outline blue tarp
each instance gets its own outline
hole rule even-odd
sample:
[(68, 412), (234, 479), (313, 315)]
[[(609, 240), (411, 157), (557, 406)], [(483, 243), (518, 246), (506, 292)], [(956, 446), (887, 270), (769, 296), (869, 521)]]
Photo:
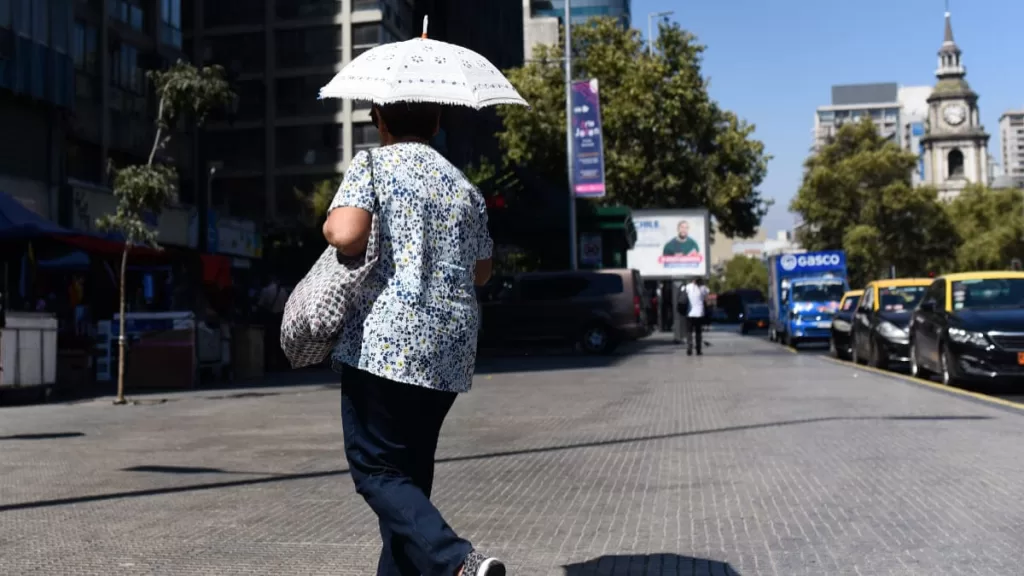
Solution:
[(0, 191), (0, 239), (30, 239), (42, 236), (67, 236), (77, 234), (73, 231), (65, 228), (33, 212), (24, 206), (15, 198)]

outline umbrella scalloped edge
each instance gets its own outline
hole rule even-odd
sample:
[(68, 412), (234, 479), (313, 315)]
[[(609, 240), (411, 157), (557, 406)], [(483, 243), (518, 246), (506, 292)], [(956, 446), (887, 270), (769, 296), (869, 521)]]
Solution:
[[(321, 100), (330, 98), (368, 101), (378, 105), (386, 105), (404, 102), (410, 102), (433, 103), (442, 105), (467, 107), (479, 110), (490, 106), (501, 105), (524, 105), (524, 101), (511, 98), (505, 98), (499, 97), (486, 99), (473, 105), (463, 101), (438, 97), (416, 97), (402, 96), (391, 99), (385, 99), (375, 96), (352, 94), (341, 95), (322, 89), (319, 96)], [(526, 103), (526, 108), (532, 108)]]

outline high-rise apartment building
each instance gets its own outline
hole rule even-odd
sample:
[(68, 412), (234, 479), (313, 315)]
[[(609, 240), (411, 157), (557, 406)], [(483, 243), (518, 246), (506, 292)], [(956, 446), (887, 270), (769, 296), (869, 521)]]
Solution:
[(369, 103), (335, 99), (317, 100), (318, 90), (354, 57), (379, 44), (407, 39), (420, 30), (411, 0), (194, 0), (192, 13), (186, 20), (186, 33), (201, 63), (223, 65), (233, 80), (240, 101), (232, 116), (211, 124), (204, 135), (200, 155), (206, 163), (219, 167), (210, 183), (212, 204), (234, 214), (259, 221), (293, 222), (301, 207), (297, 192), (309, 192), (317, 182), (339, 176), (355, 153), (378, 145), (377, 131), (370, 122)]
[(876, 84), (840, 85), (831, 87), (831, 104), (817, 108), (814, 121), (814, 150), (817, 151), (829, 142), (843, 125), (852, 122), (858, 122), (865, 118), (871, 118), (882, 136), (899, 143), (901, 135), (899, 87), (896, 83), (878, 83)]
[(1024, 109), (1008, 111), (1001, 115), (999, 123), (999, 128), (1001, 144), (1001, 155), (1004, 174), (1003, 177), (1007, 180), (1009, 185), (1024, 188)]

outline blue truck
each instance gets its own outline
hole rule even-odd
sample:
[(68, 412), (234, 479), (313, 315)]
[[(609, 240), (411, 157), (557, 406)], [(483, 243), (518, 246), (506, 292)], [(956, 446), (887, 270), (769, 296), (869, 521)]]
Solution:
[(775, 255), (769, 257), (769, 333), (772, 340), (794, 347), (805, 342), (823, 342), (829, 340), (831, 323), (844, 293), (848, 290), (846, 261), (845, 252), (839, 250)]

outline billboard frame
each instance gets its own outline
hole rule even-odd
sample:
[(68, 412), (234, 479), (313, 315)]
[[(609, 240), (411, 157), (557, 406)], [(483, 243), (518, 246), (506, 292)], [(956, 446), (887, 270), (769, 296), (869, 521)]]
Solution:
[[(711, 276), (711, 222), (710, 211), (706, 208), (695, 208), (691, 209), (644, 209), (632, 211), (633, 221), (644, 218), (703, 218), (704, 224), (704, 232), (703, 239), (706, 252), (704, 253), (706, 273), (701, 274), (685, 273), (650, 276), (644, 275), (642, 269), (640, 272), (644, 280), (664, 281), (669, 280), (679, 280), (699, 277), (707, 279)], [(627, 254), (627, 266), (628, 264), (628, 252)]]

